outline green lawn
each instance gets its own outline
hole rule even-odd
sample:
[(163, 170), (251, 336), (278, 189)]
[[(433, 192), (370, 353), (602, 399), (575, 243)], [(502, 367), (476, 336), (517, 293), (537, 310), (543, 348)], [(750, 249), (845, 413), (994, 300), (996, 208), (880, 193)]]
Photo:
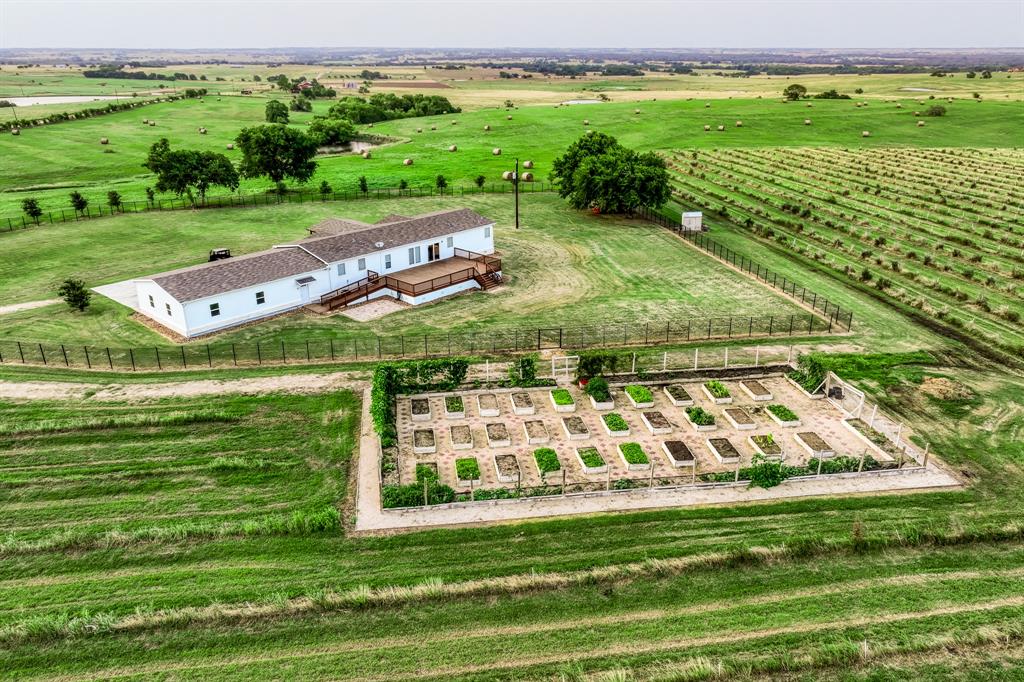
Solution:
[[(1018, 506), (1024, 420), (1024, 382), (995, 374), (901, 363), (901, 358), (851, 358), (834, 365), (891, 409), (900, 409), (971, 486), (962, 492), (793, 501), (785, 503), (609, 515), (381, 537), (347, 538), (335, 531), (297, 533), (283, 527), (229, 537), (181, 536), (176, 526), (204, 523), (221, 505), (250, 520), (272, 495), (287, 500), (286, 511), (341, 501), (355, 422), (347, 394), (324, 399), (280, 396), (146, 404), (125, 414), (121, 403), (4, 403), (1, 427), (57, 419), (39, 433), (5, 434), (2, 496), (13, 541), (3, 543), (0, 570), (0, 678), (66, 675), (71, 677), (309, 679), (345, 672), (346, 678), (547, 679), (564, 673), (570, 680), (613, 667), (645, 680), (666, 666), (688, 666), (705, 658), (740, 676), (789, 670), (822, 677), (854, 666), (877, 667), (895, 654), (940, 657), (950, 638), (983, 652), (997, 640), (1018, 641), (1024, 561)], [(215, 473), (209, 468), (215, 455), (255, 457), (257, 452), (282, 468)], [(964, 400), (930, 399), (920, 390), (930, 376), (961, 381), (976, 397)], [(221, 410), (240, 418), (231, 427), (208, 423), (169, 424), (169, 412)], [(20, 541), (74, 538), (76, 528), (88, 532), (73, 553)], [(99, 425), (94, 421), (116, 410), (125, 420), (157, 415), (164, 423)], [(157, 486), (149, 500), (138, 499), (148, 485)], [(313, 440), (304, 458), (294, 447)], [(61, 502), (78, 500), (61, 518)]]
[[(90, 287), (204, 261), (209, 248), (224, 246), (239, 254), (297, 238), (307, 226), (328, 215), (374, 220), (388, 213), (412, 214), (454, 206), (468, 206), (497, 221), (496, 247), (502, 254), (507, 285), (491, 294), (475, 293), (421, 307), (404, 310), (371, 322), (356, 322), (342, 316), (318, 317), (296, 314), (226, 333), (219, 341), (288, 340), (341, 338), (354, 333), (413, 334), (547, 326), (613, 325), (626, 322), (669, 321), (685, 325), (688, 318), (803, 313), (794, 303), (685, 244), (663, 228), (642, 222), (573, 211), (553, 193), (522, 196), (522, 230), (514, 231), (512, 197), (507, 195), (297, 204), (251, 209), (228, 209), (178, 213), (167, 223), (165, 214), (133, 214), (20, 231), (2, 236), (12, 253), (25, 255), (0, 265), (0, 298), (14, 302), (52, 296), (61, 279), (70, 276), (82, 277)], [(73, 313), (63, 304), (5, 315), (0, 320), (0, 339), (121, 345), (161, 343), (162, 339), (150, 329), (129, 319), (129, 310), (97, 295), (86, 314)]]
[[(401, 120), (377, 124), (366, 132), (395, 136), (406, 142), (376, 150), (370, 160), (351, 155), (322, 158), (311, 187), (326, 179), (336, 190), (355, 190), (359, 176), (366, 175), (371, 187), (397, 187), (402, 179), (414, 186), (433, 186), (437, 174), (445, 175), (450, 183), (469, 185), (478, 174), (496, 183), (516, 158), (534, 160), (537, 180), (547, 178), (552, 159), (585, 130), (583, 119), (590, 120), (590, 128), (615, 135), (626, 145), (644, 150), (657, 149), (832, 145), (845, 147), (916, 146), (1015, 146), (1024, 144), (1024, 109), (1016, 102), (958, 100), (946, 105), (950, 113), (925, 128), (916, 128), (913, 110), (920, 107), (908, 96), (899, 111), (894, 103), (875, 101), (865, 108), (855, 108), (851, 101), (814, 100), (812, 110), (803, 103), (782, 103), (776, 99), (715, 99), (707, 109), (704, 100), (669, 100), (556, 107), (537, 105), (514, 110), (510, 121), (504, 108), (487, 108), (455, 115)], [(21, 198), (36, 196), (45, 210), (68, 209), (67, 193), (77, 188), (96, 205), (105, 203), (107, 190), (116, 189), (127, 200), (145, 201), (144, 189), (155, 181), (140, 168), (149, 144), (166, 135), (174, 145), (222, 151), (242, 127), (262, 122), (265, 99), (224, 96), (155, 105), (144, 109), (27, 130), (18, 137), (0, 135), (0, 217), (19, 217)], [(265, 190), (271, 183), (262, 180), (243, 182), (242, 191)], [(313, 113), (324, 113), (331, 102), (317, 101)], [(703, 132), (703, 125), (726, 126), (725, 132)], [(157, 119), (157, 127), (142, 126), (142, 117)], [(292, 116), (300, 126), (311, 114)], [(198, 135), (200, 125), (209, 128), (209, 135)], [(100, 146), (99, 138), (109, 137), (110, 145)], [(414, 159), (413, 166), (403, 166), (405, 157)], [(871, 130), (871, 138), (861, 138), (862, 130)], [(807, 117), (814, 119), (813, 126), (802, 125)], [(493, 148), (502, 148), (502, 156), (493, 156)], [(450, 144), (457, 144), (458, 152), (447, 151)]]

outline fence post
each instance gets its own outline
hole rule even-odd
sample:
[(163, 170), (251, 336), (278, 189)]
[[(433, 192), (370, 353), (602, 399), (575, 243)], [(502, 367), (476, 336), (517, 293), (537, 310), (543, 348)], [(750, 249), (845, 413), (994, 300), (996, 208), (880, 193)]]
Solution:
[(158, 347), (154, 347), (158, 366), (158, 370), (162, 370), (161, 360), (160, 358), (159, 349)]
[(728, 358), (729, 348), (725, 346), (724, 353), (724, 368), (727, 369), (728, 367)]
[(233, 342), (231, 345), (232, 358), (233, 362), (233, 366), (237, 366), (237, 358), (235, 345)]
[(136, 371), (136, 365), (134, 357), (134, 353), (132, 348), (128, 348), (129, 351), (132, 369), (133, 372)]
[(694, 370), (698, 370), (698, 356), (699, 348), (695, 348), (694, 351)]
[(208, 366), (212, 368), (212, 356), (210, 346), (209, 344), (206, 344), (206, 348), (208, 359)]
[(755, 348), (755, 364), (754, 362), (755, 367), (759, 366), (759, 353), (760, 347), (758, 346), (756, 347)]
[(66, 366), (69, 366), (69, 362), (65, 347), (62, 343), (60, 346), (65, 363)]
[(19, 342), (16, 342), (20, 357), (22, 364), (25, 364), (25, 358), (22, 345), (19, 340)]
[(257, 341), (256, 348), (257, 352), (258, 364), (261, 365), (262, 363), (262, 357), (261, 352), (260, 343), (261, 342)]
[(45, 354), (45, 352), (41, 343), (38, 346), (41, 358), (43, 362), (44, 366), (47, 365), (47, 360)]
[(286, 364), (287, 360), (285, 350), (285, 344), (283, 340), (280, 342), (281, 348), (281, 352), (282, 362)]
[(878, 407), (878, 404), (874, 404), (871, 416), (869, 423), (869, 427), (873, 429), (875, 419)]
[(113, 370), (113, 368), (112, 359), (109, 347), (105, 347), (106, 355), (108, 360), (108, 364), (111, 370)]
[(187, 369), (187, 363), (183, 344), (182, 346), (179, 346), (182, 362), (184, 370), (185, 369)]
[(88, 350), (87, 346), (83, 346), (83, 349), (87, 364), (87, 368), (91, 370), (91, 361)]

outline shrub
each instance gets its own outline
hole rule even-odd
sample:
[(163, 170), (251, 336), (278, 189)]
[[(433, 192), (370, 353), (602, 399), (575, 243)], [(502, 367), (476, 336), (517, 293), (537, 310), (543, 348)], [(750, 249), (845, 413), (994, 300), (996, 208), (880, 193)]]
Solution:
[(556, 453), (552, 448), (541, 448), (534, 451), (534, 457), (537, 463), (538, 468), (542, 475), (562, 469)]
[(628, 423), (618, 413), (610, 413), (602, 416), (604, 422), (610, 430), (614, 432), (619, 431), (625, 431), (629, 429)]
[(602, 352), (584, 352), (579, 355), (577, 363), (576, 374), (576, 379), (589, 379), (606, 373), (611, 374), (615, 373), (619, 365), (620, 357), (614, 353)]
[[(424, 502), (424, 486), (421, 482), (402, 486), (383, 486), (381, 490), (382, 502), (382, 507), (391, 508), (423, 506)], [(430, 505), (449, 503), (455, 501), (455, 494), (453, 489), (446, 485), (428, 481), (426, 487), (426, 503)]]
[(415, 474), (417, 483), (421, 484), (425, 481), (431, 482), (440, 480), (435, 467), (428, 464), (420, 463), (416, 464)]
[(796, 414), (786, 406), (779, 404), (769, 404), (766, 409), (782, 421), (796, 421), (800, 418)]
[(649, 459), (639, 443), (631, 442), (624, 443), (619, 446), (620, 451), (623, 457), (628, 464), (649, 464)]
[(715, 425), (715, 417), (711, 414), (707, 412), (702, 408), (697, 406), (685, 408), (685, 411), (692, 423), (699, 426)]
[(468, 481), (480, 479), (481, 475), (479, 464), (476, 458), (462, 458), (455, 461), (457, 476), (459, 480)]
[(525, 356), (517, 358), (511, 363), (508, 370), (508, 375), (509, 383), (513, 386), (531, 386), (536, 384), (536, 358), (533, 356)]
[(90, 304), (91, 293), (82, 280), (78, 279), (66, 279), (59, 288), (57, 294), (73, 309), (83, 313)]
[(590, 379), (587, 384), (585, 390), (588, 395), (598, 402), (610, 402), (612, 399), (608, 386), (607, 380), (602, 377), (598, 376)]
[(726, 398), (730, 396), (730, 393), (723, 383), (713, 380), (705, 383), (705, 387), (708, 389), (709, 393), (716, 398)]
[(574, 405), (574, 400), (568, 389), (559, 388), (551, 390), (551, 395), (555, 404), (560, 406), (567, 405)]
[(653, 401), (653, 396), (650, 390), (644, 386), (636, 385), (630, 385), (625, 388), (626, 393), (637, 403), (648, 403)]
[(769, 459), (759, 454), (754, 456), (752, 466), (748, 468), (747, 472), (749, 477), (749, 487), (771, 488), (776, 486), (783, 482), (787, 477), (781, 462)]

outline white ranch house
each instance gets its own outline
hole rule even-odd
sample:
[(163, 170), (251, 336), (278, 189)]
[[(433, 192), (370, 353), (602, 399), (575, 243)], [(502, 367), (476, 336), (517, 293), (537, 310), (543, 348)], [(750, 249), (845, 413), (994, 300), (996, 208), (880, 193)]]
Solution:
[(501, 283), (501, 261), (494, 255), (494, 222), (466, 208), (410, 217), (390, 215), (373, 225), (349, 219), (328, 219), (308, 229), (312, 236), (263, 251), (192, 266), (135, 280), (138, 311), (184, 337), (191, 338), (303, 307), (324, 313), (386, 295), (413, 306), (470, 289), (489, 289)]

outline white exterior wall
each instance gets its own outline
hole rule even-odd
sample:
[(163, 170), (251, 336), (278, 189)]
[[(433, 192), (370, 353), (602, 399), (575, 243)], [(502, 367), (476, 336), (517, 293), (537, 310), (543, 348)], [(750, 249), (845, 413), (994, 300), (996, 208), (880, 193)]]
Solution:
[(437, 290), (418, 296), (401, 295), (399, 299), (412, 305), (418, 305), (455, 294), (467, 290), (480, 288), (475, 280), (468, 280), (443, 289)]
[[(182, 305), (159, 285), (150, 280), (137, 280), (136, 285), (139, 306), (138, 311), (163, 325), (184, 336), (188, 336), (185, 313)], [(171, 314), (167, 315), (166, 304), (171, 306)], [(153, 299), (153, 305), (150, 304), (150, 295)]]

